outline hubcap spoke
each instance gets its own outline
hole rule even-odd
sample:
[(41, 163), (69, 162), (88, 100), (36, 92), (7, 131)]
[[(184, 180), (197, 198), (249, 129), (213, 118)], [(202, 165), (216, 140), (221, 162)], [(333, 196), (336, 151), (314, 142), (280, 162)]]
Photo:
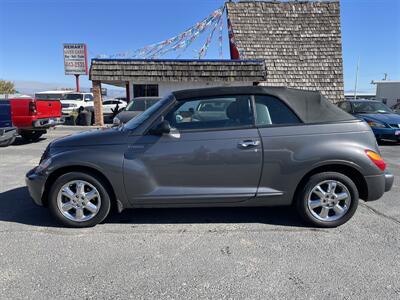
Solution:
[(67, 212), (71, 210), (71, 209), (75, 207), (73, 204), (74, 203), (68, 202), (64, 203), (62, 206), (62, 210)]
[(90, 202), (88, 202), (85, 207), (86, 209), (92, 213), (96, 213), (97, 211), (97, 206), (94, 204)]
[(85, 184), (83, 182), (79, 181), (76, 185), (77, 194), (79, 195), (83, 195), (85, 194), (84, 187), (85, 189)]
[(318, 197), (322, 199), (323, 198), (326, 196), (326, 192), (321, 188), (322, 187), (318, 185), (314, 190), (314, 192)]
[(330, 210), (329, 208), (324, 206), (324, 208), (323, 206), (319, 215), (320, 217), (324, 219), (328, 217), (329, 210)]
[(76, 215), (75, 215), (78, 220), (83, 219), (84, 217), (83, 208), (76, 208)]
[(70, 199), (72, 199), (73, 198), (75, 194), (74, 193), (69, 187), (65, 187), (62, 191), (62, 195)]
[(90, 201), (97, 197), (98, 195), (96, 190), (91, 190), (91, 191), (85, 194), (85, 198), (89, 201)]
[(322, 203), (320, 199), (318, 200), (313, 200), (309, 202), (310, 207), (313, 209), (317, 208), (322, 206)]
[(340, 215), (344, 214), (345, 210), (344, 208), (337, 204), (337, 205), (334, 206), (333, 209), (336, 214), (340, 216)]
[(337, 196), (337, 200), (339, 201), (346, 200), (349, 196), (347, 193), (343, 192), (342, 193), (338, 193)]
[(337, 183), (333, 181), (329, 183), (328, 186), (328, 193), (334, 193), (336, 189)]

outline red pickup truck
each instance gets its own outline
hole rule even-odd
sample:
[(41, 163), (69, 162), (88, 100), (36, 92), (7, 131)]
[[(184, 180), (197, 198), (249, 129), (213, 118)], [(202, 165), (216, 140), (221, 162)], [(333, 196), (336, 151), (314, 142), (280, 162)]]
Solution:
[(28, 97), (14, 97), (16, 98), (9, 98), (11, 106), (13, 124), (18, 128), (18, 132), (24, 140), (37, 141), (41, 136), (47, 132), (47, 129), (56, 125), (64, 123), (64, 119), (61, 115), (61, 103), (57, 100), (44, 100)]

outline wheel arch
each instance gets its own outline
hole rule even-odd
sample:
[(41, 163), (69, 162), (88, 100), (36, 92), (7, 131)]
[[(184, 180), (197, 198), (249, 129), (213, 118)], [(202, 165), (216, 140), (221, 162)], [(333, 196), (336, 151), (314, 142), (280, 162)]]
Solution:
[(319, 166), (314, 168), (304, 175), (298, 184), (295, 191), (295, 195), (297, 195), (299, 191), (304, 185), (310, 177), (316, 174), (324, 172), (335, 172), (340, 173), (347, 176), (353, 181), (356, 186), (359, 193), (359, 197), (364, 200), (368, 198), (368, 188), (367, 183), (364, 177), (360, 171), (356, 168), (346, 164), (333, 163)]
[(72, 172), (81, 172), (86, 174), (93, 175), (100, 179), (104, 183), (105, 187), (109, 194), (111, 200), (112, 208), (118, 205), (118, 210), (121, 210), (120, 205), (118, 202), (116, 195), (111, 183), (105, 175), (97, 169), (87, 166), (75, 165), (67, 166), (61, 167), (53, 171), (48, 177), (45, 184), (42, 198), (43, 206), (48, 207), (48, 198), (50, 190), (52, 185), (61, 175)]

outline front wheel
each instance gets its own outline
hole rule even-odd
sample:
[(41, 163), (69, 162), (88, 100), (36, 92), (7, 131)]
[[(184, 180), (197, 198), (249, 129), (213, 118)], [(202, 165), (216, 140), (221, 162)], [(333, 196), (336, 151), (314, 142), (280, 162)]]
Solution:
[(111, 204), (110, 197), (106, 188), (102, 180), (96, 176), (79, 172), (71, 172), (60, 176), (53, 184), (49, 194), (49, 207), (51, 212), (60, 223), (69, 227), (92, 227), (103, 221), (107, 216), (110, 210)]
[(337, 227), (347, 222), (354, 214), (358, 205), (359, 194), (356, 186), (350, 178), (340, 173), (334, 172), (325, 172), (316, 174), (309, 178), (304, 187), (300, 189), (296, 196), (296, 201), (297, 209), (302, 218), (309, 224), (319, 227)]

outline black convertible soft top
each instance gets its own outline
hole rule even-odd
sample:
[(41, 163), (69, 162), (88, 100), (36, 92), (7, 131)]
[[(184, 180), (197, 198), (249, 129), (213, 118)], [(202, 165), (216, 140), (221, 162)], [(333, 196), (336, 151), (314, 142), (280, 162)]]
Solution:
[(356, 118), (342, 110), (318, 92), (314, 91), (310, 91), (281, 87), (249, 86), (234, 86), (230, 87), (223, 87), (211, 88), (195, 89), (176, 91), (172, 93), (178, 101), (190, 98), (201, 98), (228, 95), (269, 95), (277, 97), (286, 103), (298, 116), (304, 123), (338, 122), (356, 120)]

